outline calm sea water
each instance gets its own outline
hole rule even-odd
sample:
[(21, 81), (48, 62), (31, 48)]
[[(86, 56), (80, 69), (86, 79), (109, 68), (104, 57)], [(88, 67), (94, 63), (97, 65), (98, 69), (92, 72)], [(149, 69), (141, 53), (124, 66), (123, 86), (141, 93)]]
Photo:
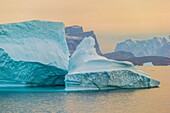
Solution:
[(0, 87), (0, 113), (170, 113), (170, 67), (140, 67), (141, 69), (150, 74), (155, 78), (161, 82), (160, 88), (147, 89), (139, 90), (112, 90), (108, 91), (74, 92), (64, 92), (63, 87), (53, 88), (31, 88), (27, 89), (27, 88), (22, 89), (14, 88), (9, 88), (5, 89)]

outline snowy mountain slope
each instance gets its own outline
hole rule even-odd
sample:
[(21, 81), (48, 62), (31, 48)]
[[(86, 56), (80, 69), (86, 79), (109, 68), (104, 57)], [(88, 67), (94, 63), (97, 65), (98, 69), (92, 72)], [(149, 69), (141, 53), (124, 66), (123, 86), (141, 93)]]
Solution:
[(135, 67), (132, 63), (128, 62), (122, 62), (118, 61), (110, 60), (97, 54), (94, 47), (95, 44), (95, 40), (91, 37), (87, 37), (89, 38), (86, 38), (80, 43), (71, 57), (69, 63), (69, 71), (68, 76), (67, 74), (65, 78), (66, 86), (66, 90), (97, 90), (106, 89), (127, 88), (143, 88), (156, 87), (160, 84), (159, 83), (158, 81), (154, 80), (147, 74), (141, 71)]
[(115, 49), (115, 51), (125, 51), (133, 53), (134, 55), (138, 57), (145, 56), (160, 56), (169, 57), (170, 59), (170, 36), (168, 37), (154, 37), (153, 39), (147, 40), (132, 40), (130, 39), (120, 43), (118, 43)]

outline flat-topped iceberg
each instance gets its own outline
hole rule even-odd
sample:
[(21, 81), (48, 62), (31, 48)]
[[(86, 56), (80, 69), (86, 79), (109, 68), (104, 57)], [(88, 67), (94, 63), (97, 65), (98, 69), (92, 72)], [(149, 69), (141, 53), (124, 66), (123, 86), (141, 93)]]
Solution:
[(91, 37), (87, 38), (85, 38), (78, 46), (70, 59), (69, 64), (69, 73), (66, 75), (65, 80), (66, 90), (102, 90), (107, 89), (128, 88), (147, 88), (158, 87), (158, 86), (160, 82), (153, 79), (147, 74), (143, 72), (134, 66), (132, 63), (128, 62), (121, 62), (113, 60), (110, 60), (97, 54), (94, 47), (95, 43), (95, 40)]
[(54, 85), (64, 85), (64, 76), (68, 73), (69, 52), (65, 37), (65, 31), (64, 24), (61, 22), (53, 22), (33, 20), (34, 21), (22, 22), (20, 23), (2, 24), (0, 26), (0, 78), (2, 78), (11, 80), (15, 80), (23, 83), (41, 86)]
[(153, 63), (151, 62), (147, 62), (142, 64), (144, 65), (142, 66), (153, 66)]

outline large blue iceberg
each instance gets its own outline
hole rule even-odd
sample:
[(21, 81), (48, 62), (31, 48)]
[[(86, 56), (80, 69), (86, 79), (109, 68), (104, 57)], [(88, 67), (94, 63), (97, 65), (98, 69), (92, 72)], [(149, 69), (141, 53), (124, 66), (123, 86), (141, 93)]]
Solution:
[(118, 61), (110, 60), (104, 57), (98, 55), (94, 47), (95, 43), (95, 40), (91, 37), (87, 38), (85, 38), (78, 46), (70, 59), (69, 64), (69, 72), (66, 76), (65, 79), (66, 89), (67, 91), (82, 90), (103, 90), (107, 89), (128, 88), (147, 88), (158, 87), (159, 83), (160, 82), (153, 79), (147, 74), (143, 72), (134, 66), (132, 63), (128, 62), (122, 62)]
[(145, 88), (158, 87), (159, 81), (154, 80), (147, 74), (136, 68), (132, 63), (128, 62), (121, 62), (108, 59), (97, 54), (95, 48), (95, 41), (93, 37), (84, 38), (82, 42), (77, 46), (76, 50), (69, 59), (69, 51), (65, 36), (65, 30), (63, 22), (53, 22), (33, 20), (33, 21), (24, 22), (7, 24), (0, 24), (0, 82), (11, 83), (16, 86), (48, 86), (65, 85), (67, 91), (72, 90), (102, 90), (106, 89), (129, 88)]
[(29, 84), (37, 86), (60, 85), (64, 85), (64, 78), (68, 71), (69, 53), (68, 47), (66, 42), (65, 35), (64, 24), (61, 22), (53, 22), (33, 20), (34, 21), (23, 22), (19, 23), (3, 24), (0, 25), (0, 78), (2, 79), (13, 80), (24, 83), (25, 84)]

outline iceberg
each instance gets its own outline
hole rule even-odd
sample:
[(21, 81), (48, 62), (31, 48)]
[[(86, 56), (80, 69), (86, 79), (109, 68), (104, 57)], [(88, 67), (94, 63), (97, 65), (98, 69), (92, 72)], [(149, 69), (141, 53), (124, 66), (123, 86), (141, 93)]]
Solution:
[(139, 69), (135, 67), (132, 63), (124, 61), (119, 61), (111, 60), (97, 54), (95, 48), (94, 49), (95, 42), (94, 38), (90, 37), (86, 38), (85, 37), (81, 43), (80, 43), (71, 57), (69, 63), (69, 73), (66, 75), (65, 80), (65, 86), (66, 91), (85, 90), (104, 90), (108, 89), (129, 88), (147, 88), (158, 87), (160, 83), (159, 81), (153, 79), (147, 74), (143, 72)]
[(142, 64), (144, 65), (142, 66), (153, 66), (153, 63), (151, 62), (147, 62)]
[(0, 24), (0, 79), (14, 80), (22, 83), (41, 86), (56, 85), (64, 85), (64, 76), (68, 73), (69, 53), (69, 52), (65, 36), (64, 24), (61, 22), (51, 22), (45, 21), (33, 20), (33, 21), (5, 24)]

